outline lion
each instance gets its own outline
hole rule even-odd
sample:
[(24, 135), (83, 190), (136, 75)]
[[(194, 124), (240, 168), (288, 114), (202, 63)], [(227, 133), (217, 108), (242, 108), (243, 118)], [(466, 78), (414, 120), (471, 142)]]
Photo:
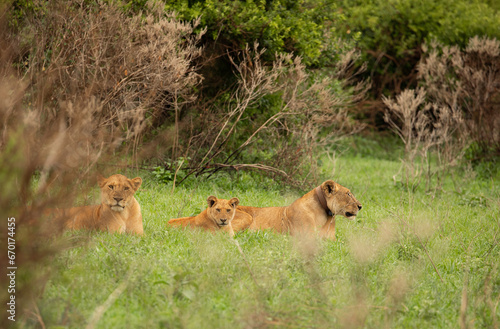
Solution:
[[(287, 232), (291, 234), (303, 232), (308, 232), (319, 231), (321, 236), (335, 240), (335, 215), (342, 215), (349, 219), (354, 219), (362, 207), (361, 203), (354, 197), (350, 190), (331, 180), (327, 180), (317, 187), (292, 203), (291, 205), (283, 207), (266, 207), (262, 208), (247, 206), (238, 206), (237, 210), (244, 212), (250, 215), (252, 219), (249, 229), (254, 230), (271, 229), (281, 233)], [(240, 225), (235, 218), (232, 225)]]
[[(234, 232), (249, 227), (252, 220), (251, 216), (244, 212), (238, 211), (237, 207), (239, 203), (239, 199), (235, 197), (229, 200), (223, 199), (219, 199), (214, 196), (209, 196), (207, 199), (208, 207), (204, 211), (197, 215), (192, 217), (186, 217), (170, 219), (168, 224), (173, 226), (194, 227), (198, 227), (206, 230), (213, 231), (221, 230), (228, 233), (231, 237), (234, 236)], [(238, 220), (238, 224), (235, 228), (233, 224), (234, 220)]]
[(84, 229), (106, 231), (113, 233), (132, 233), (142, 235), (143, 231), (142, 217), (139, 202), (134, 198), (134, 193), (138, 190), (142, 183), (142, 179), (138, 177), (129, 180), (125, 175), (116, 174), (107, 178), (100, 176), (98, 178), (98, 184), (101, 189), (101, 204), (88, 206), (76, 207), (68, 209), (58, 210), (58, 214), (64, 219), (64, 229), (77, 230)]

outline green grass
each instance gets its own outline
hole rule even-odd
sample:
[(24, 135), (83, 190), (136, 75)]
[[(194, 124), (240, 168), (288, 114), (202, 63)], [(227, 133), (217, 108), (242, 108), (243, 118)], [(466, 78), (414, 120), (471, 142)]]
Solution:
[[(125, 282), (127, 286), (100, 318), (97, 328), (241, 328), (284, 327), (299, 328), (352, 327), (459, 328), (463, 296), (467, 297), (465, 320), (469, 327), (490, 328), (500, 325), (500, 269), (498, 263), (500, 256), (500, 189), (498, 177), (476, 179), (473, 172), (465, 170), (444, 181), (438, 190), (426, 192), (422, 186), (413, 192), (393, 183), (392, 176), (398, 171), (400, 163), (395, 158), (349, 153), (338, 158), (334, 164), (323, 158), (322, 178), (331, 178), (351, 189), (364, 206), (355, 222), (337, 217), (337, 241), (298, 238), (266, 231), (238, 233), (236, 238), (245, 254), (246, 262), (229, 236), (167, 227), (170, 218), (195, 214), (205, 208), (207, 197), (212, 194), (222, 198), (238, 197), (243, 205), (268, 206), (287, 205), (303, 193), (291, 190), (285, 192), (268, 180), (244, 173), (222, 176), (210, 182), (192, 182), (187, 186), (173, 187), (156, 183), (152, 176), (142, 175), (145, 181), (137, 196), (142, 208), (145, 231), (144, 237), (82, 232), (67, 233), (64, 237), (78, 240), (77, 247), (61, 252), (50, 264), (51, 277), (37, 302), (43, 322), (47, 327), (84, 328), (95, 310), (104, 303), (116, 288)], [(30, 319), (20, 323), (19, 327), (37, 327), (36, 321)]]

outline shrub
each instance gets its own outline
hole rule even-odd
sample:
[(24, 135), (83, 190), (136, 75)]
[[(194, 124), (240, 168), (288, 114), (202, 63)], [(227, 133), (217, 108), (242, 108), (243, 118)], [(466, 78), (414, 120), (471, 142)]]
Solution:
[[(384, 97), (383, 101), (387, 107), (384, 118), (391, 128), (401, 139), (405, 146), (405, 156), (402, 160), (402, 183), (412, 189), (417, 188), (425, 172), (427, 175), (427, 188), (431, 187), (431, 177), (435, 174), (445, 172), (447, 168), (458, 164), (464, 151), (464, 145), (467, 141), (462, 132), (464, 125), (463, 113), (458, 109), (441, 104), (428, 102), (426, 91), (421, 88), (417, 90), (406, 89), (400, 94), (396, 96), (396, 100)], [(430, 151), (438, 150), (438, 167), (435, 173), (431, 171)], [(396, 180), (397, 173), (393, 178)]]
[(397, 94), (407, 87), (416, 88), (417, 77), (415, 68), (421, 56), (421, 44), (436, 39), (446, 45), (457, 45), (465, 48), (469, 39), (476, 35), (500, 38), (500, 12), (486, 1), (452, 0), (435, 1), (431, 0), (416, 1), (408, 0), (371, 0), (367, 1), (355, 0), (343, 0), (340, 5), (346, 18), (346, 24), (338, 27), (344, 31), (348, 30), (361, 33), (358, 44), (364, 59), (368, 64), (368, 72), (373, 79), (374, 93), (377, 97), (383, 94)]
[[(204, 55), (200, 47), (205, 28), (198, 28), (199, 18), (192, 23), (179, 22), (174, 14), (165, 13), (165, 4), (158, 2), (145, 4), (137, 1), (126, 4), (113, 2), (87, 2), (77, 5), (67, 2), (52, 2), (26, 16), (22, 29), (16, 35), (23, 45), (17, 59), (19, 71), (24, 75), (47, 82), (48, 97), (59, 102), (75, 101), (76, 95), (93, 96), (103, 110), (93, 115), (93, 120), (105, 124), (118, 135), (123, 133), (127, 139), (134, 141), (123, 145), (132, 147), (139, 158), (153, 159), (158, 156), (163, 167), (156, 170), (163, 180), (182, 181), (187, 175), (213, 174), (221, 169), (250, 168), (263, 170), (287, 177), (297, 177), (313, 163), (312, 150), (325, 141), (333, 142), (325, 127), (334, 132), (336, 137), (358, 128), (347, 115), (347, 109), (364, 91), (364, 85), (353, 86), (351, 78), (355, 72), (352, 65), (356, 59), (352, 52), (340, 53), (332, 69), (309, 73), (300, 56), (280, 53), (270, 62), (270, 51), (260, 46), (241, 50), (237, 47), (230, 53), (223, 53), (231, 68), (223, 67), (221, 75), (215, 69), (220, 61), (202, 62), (213, 54), (221, 55), (217, 49)], [(248, 9), (270, 10), (283, 5), (278, 1), (268, 8), (261, 2), (238, 3)], [(221, 8), (229, 4), (208, 1), (191, 5), (191, 10), (200, 4), (212, 8)], [(41, 91), (33, 87), (29, 95), (34, 97)], [(269, 137), (277, 143), (270, 146)], [(291, 176), (285, 175), (283, 169), (290, 172)]]
[[(62, 102), (74, 99), (76, 95), (94, 96), (103, 107), (102, 116), (93, 120), (120, 122), (116, 129), (126, 132), (128, 136), (139, 136), (146, 129), (152, 129), (162, 124), (165, 117), (174, 117), (183, 105), (195, 99), (193, 88), (201, 81), (192, 62), (202, 51), (197, 45), (202, 34), (191, 34), (198, 23), (180, 23), (173, 15), (165, 14), (160, 6), (152, 7), (143, 15), (126, 16), (119, 7), (112, 2), (108, 4), (103, 3), (77, 6), (70, 2), (56, 1), (46, 4), (46, 9), (33, 12), (32, 16), (26, 16), (26, 23), (18, 35), (22, 47), (19, 52), (17, 62), (21, 64), (19, 69), (22, 74), (34, 82), (31, 86), (39, 86), (42, 78), (49, 93), (43, 96)], [(137, 111), (144, 113), (140, 121), (133, 120)], [(42, 91), (33, 89), (30, 94), (34, 96)]]
[(343, 51), (341, 42), (337, 40), (333, 23), (342, 19), (334, 1), (328, 0), (313, 1), (309, 0), (294, 1), (286, 0), (277, 0), (269, 1), (257, 0), (243, 1), (199, 0), (191, 1), (177, 0), (168, 2), (165, 9), (178, 12), (183, 19), (192, 20), (200, 16), (202, 26), (207, 26), (207, 37), (223, 45), (224, 49), (231, 51), (243, 50), (247, 44), (257, 42), (269, 51), (265, 56), (266, 60), (273, 61), (275, 53), (292, 53), (303, 58), (304, 65), (333, 65)]
[[(63, 228), (43, 216), (47, 208), (72, 206), (77, 196), (85, 193), (85, 186), (94, 186), (94, 174), (98, 163), (104, 162), (103, 174), (110, 169), (107, 165), (120, 161), (126, 149), (123, 145), (135, 146), (142, 133), (151, 127), (167, 106), (181, 107), (180, 97), (186, 103), (192, 99), (191, 89), (201, 79), (189, 62), (201, 52), (196, 45), (199, 36), (192, 34), (193, 26), (153, 9), (146, 15), (127, 16), (113, 3), (102, 3), (89, 5), (61, 0), (47, 2), (22, 18), (23, 24), (9, 26), (0, 19), (0, 179), (2, 186), (0, 197), (0, 215), (4, 218), (15, 218), (15, 264), (19, 269), (16, 276), (16, 309), (20, 318), (22, 312), (29, 311), (38, 286), (48, 274), (39, 266), (49, 260), (61, 245), (54, 237)], [(2, 225), (0, 232), (4, 243), (9, 233), (7, 225)], [(10, 298), (6, 288), (0, 295), (0, 299), (5, 305)], [(7, 268), (9, 259), (6, 252), (0, 259), (2, 267)], [(4, 316), (0, 321), (0, 327), (7, 327), (12, 323)], [(7, 277), (3, 276), (0, 282), (8, 287)]]
[[(457, 46), (448, 47), (436, 42), (423, 46), (424, 56), (418, 65), (418, 76), (423, 87), (416, 92), (412, 90), (405, 90), (397, 96), (395, 101), (389, 98), (382, 98), (387, 107), (385, 119), (393, 130), (398, 134), (405, 144), (405, 158), (403, 162), (403, 177), (408, 185), (415, 185), (425, 167), (430, 168), (428, 152), (432, 149), (437, 151), (439, 171), (458, 164), (464, 155), (468, 145), (473, 144), (476, 150), (476, 156), (484, 157), (493, 154), (500, 155), (500, 115), (498, 108), (500, 97), (500, 42), (495, 39), (472, 37), (464, 51)], [(419, 164), (417, 159), (426, 160)], [(429, 181), (431, 174), (428, 170)]]
[(466, 49), (462, 50), (457, 46), (448, 47), (435, 42), (423, 47), (425, 56), (418, 65), (419, 77), (428, 94), (430, 101), (442, 106), (461, 111), (465, 119), (465, 126), (458, 138), (467, 139), (471, 137), (478, 150), (477, 156), (485, 156), (492, 154), (500, 155), (500, 113), (498, 109), (500, 102), (500, 42), (494, 39), (474, 37), (469, 40)]
[[(364, 97), (366, 90), (366, 83), (352, 84), (352, 66), (356, 58), (356, 53), (349, 53), (329, 75), (313, 76), (308, 73), (300, 58), (289, 55), (279, 55), (272, 67), (265, 66), (262, 60), (263, 50), (255, 46), (240, 53), (238, 59), (231, 60), (238, 78), (237, 87), (221, 102), (217, 102), (200, 113), (195, 113), (195, 119), (186, 117), (195, 129), (182, 137), (185, 142), (180, 144), (181, 149), (178, 153), (190, 157), (192, 167), (188, 175), (212, 174), (222, 169), (260, 169), (286, 179), (289, 183), (297, 185), (310, 184), (315, 181), (316, 152), (319, 147), (332, 143), (338, 138), (362, 129), (348, 116), (348, 108)], [(246, 160), (258, 162), (249, 164)]]

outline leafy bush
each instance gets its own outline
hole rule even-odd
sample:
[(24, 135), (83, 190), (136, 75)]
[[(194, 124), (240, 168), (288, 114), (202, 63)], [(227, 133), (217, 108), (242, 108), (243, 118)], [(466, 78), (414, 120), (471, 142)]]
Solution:
[(283, 0), (253, 0), (243, 1), (199, 0), (189, 1), (183, 0), (169, 1), (166, 6), (166, 10), (178, 12), (182, 19), (191, 20), (201, 16), (201, 26), (207, 26), (207, 36), (223, 45), (231, 51), (244, 49), (246, 44), (252, 44), (256, 41), (268, 50), (266, 59), (273, 60), (275, 53), (292, 53), (302, 57), (304, 65), (330, 65), (335, 62), (343, 51), (342, 44), (337, 40), (333, 22), (341, 21), (342, 17), (338, 11), (336, 2), (329, 0), (303, 0), (299, 1)]
[(446, 45), (457, 45), (464, 48), (470, 38), (476, 35), (500, 38), (500, 12), (485, 1), (471, 0), (444, 0), (440, 1), (428, 0), (417, 1), (409, 0), (343, 0), (340, 5), (346, 17), (347, 27), (340, 26), (341, 29), (348, 29), (354, 32), (362, 32), (358, 44), (368, 65), (368, 70), (374, 80), (375, 94), (380, 95), (384, 93), (398, 93), (406, 87), (414, 88), (416, 81), (415, 65), (419, 61), (421, 54), (421, 44), (436, 39)]
[[(207, 27), (207, 33), (204, 40), (208, 44), (213, 44), (215, 40), (221, 47), (218, 51), (224, 54), (228, 51), (243, 50), (247, 44), (256, 42), (270, 51), (266, 55), (266, 60), (272, 61), (276, 52), (281, 53), (292, 53), (303, 58), (303, 64), (317, 66), (334, 65), (342, 53), (352, 46), (338, 39), (340, 35), (337, 28), (342, 25), (344, 18), (337, 7), (337, 2), (330, 0), (303, 0), (299, 1), (285, 0), (250, 0), (246, 1), (198, 0), (174, 0), (164, 3), (164, 12), (175, 12), (178, 18), (184, 21), (193, 21), (200, 18), (201, 27)], [(14, 25), (20, 25), (27, 14), (39, 10), (45, 4), (36, 0), (12, 0), (13, 21)], [(152, 2), (147, 0), (107, 0), (106, 3), (114, 3), (119, 5), (125, 13), (148, 13)], [(343, 40), (353, 40), (359, 35), (342, 33)], [(82, 2), (88, 6), (94, 6), (99, 2), (94, 0), (87, 0)]]

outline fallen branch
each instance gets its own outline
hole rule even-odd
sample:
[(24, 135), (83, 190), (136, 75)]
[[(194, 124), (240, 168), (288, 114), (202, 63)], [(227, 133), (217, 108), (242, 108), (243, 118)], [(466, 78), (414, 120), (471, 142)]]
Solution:
[(270, 166), (259, 164), (229, 164), (215, 163), (217, 164), (212, 164), (208, 167), (206, 167), (213, 170), (209, 176), (209, 177), (214, 173), (219, 170), (223, 168), (228, 168), (236, 170), (236, 171), (244, 169), (254, 169), (261, 170), (278, 174), (284, 177), (288, 177), (288, 174), (284, 171)]

